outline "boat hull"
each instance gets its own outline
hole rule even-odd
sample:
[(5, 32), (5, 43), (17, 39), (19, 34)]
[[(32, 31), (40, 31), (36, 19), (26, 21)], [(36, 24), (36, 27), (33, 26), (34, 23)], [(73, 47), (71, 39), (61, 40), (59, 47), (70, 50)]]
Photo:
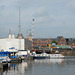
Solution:
[(37, 54), (33, 56), (33, 59), (43, 59), (47, 58), (54, 59), (62, 59), (66, 57), (61, 54), (47, 54), (43, 55), (39, 54)]
[(33, 59), (42, 59), (51, 58), (49, 57), (38, 57), (40, 56), (36, 57), (38, 56), (33, 56)]

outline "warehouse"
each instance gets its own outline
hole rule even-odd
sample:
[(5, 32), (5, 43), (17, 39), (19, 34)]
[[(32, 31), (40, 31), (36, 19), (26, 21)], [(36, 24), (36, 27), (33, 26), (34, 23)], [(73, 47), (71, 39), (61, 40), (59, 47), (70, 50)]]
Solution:
[(10, 34), (9, 33), (8, 38), (4, 38), (0, 39), (0, 50), (11, 50), (9, 49), (14, 48), (18, 50), (24, 50), (25, 48), (25, 40), (21, 38), (14, 38), (16, 37), (12, 34)]

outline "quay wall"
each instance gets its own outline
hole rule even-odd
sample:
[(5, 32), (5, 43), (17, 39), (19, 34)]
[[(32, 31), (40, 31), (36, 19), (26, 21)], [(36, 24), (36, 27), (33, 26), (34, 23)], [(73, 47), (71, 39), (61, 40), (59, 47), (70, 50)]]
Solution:
[(60, 53), (66, 56), (75, 56), (75, 50), (64, 50), (60, 51)]
[[(63, 49), (61, 49), (57, 50), (59, 49), (56, 49), (52, 50), (44, 50), (45, 52), (49, 54), (52, 53), (54, 54), (56, 50), (60, 51), (58, 52), (64, 55), (65, 56), (75, 56), (75, 50)], [(38, 54), (43, 52), (43, 50), (37, 50), (36, 53)]]

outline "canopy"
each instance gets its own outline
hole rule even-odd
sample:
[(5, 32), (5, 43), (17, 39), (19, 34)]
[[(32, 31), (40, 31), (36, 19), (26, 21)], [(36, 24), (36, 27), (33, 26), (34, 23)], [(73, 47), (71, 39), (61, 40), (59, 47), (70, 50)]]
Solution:
[(5, 54), (10, 54), (12, 53), (7, 51), (5, 52), (3, 53)]
[(12, 53), (7, 51), (5, 52), (0, 52), (0, 54), (10, 54)]
[(0, 52), (0, 54), (4, 54), (4, 52)]

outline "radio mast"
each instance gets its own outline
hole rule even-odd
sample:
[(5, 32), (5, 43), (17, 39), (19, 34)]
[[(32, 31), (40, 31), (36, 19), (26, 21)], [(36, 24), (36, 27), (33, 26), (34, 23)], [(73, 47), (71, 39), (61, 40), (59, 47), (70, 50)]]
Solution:
[(34, 50), (34, 18), (32, 21), (32, 50)]
[(19, 7), (19, 33), (21, 36), (21, 25), (20, 14), (20, 5)]
[[(20, 14), (20, 4), (19, 7), (19, 36), (22, 36), (21, 35), (21, 25)], [(19, 37), (19, 50), (21, 50), (21, 38)]]

